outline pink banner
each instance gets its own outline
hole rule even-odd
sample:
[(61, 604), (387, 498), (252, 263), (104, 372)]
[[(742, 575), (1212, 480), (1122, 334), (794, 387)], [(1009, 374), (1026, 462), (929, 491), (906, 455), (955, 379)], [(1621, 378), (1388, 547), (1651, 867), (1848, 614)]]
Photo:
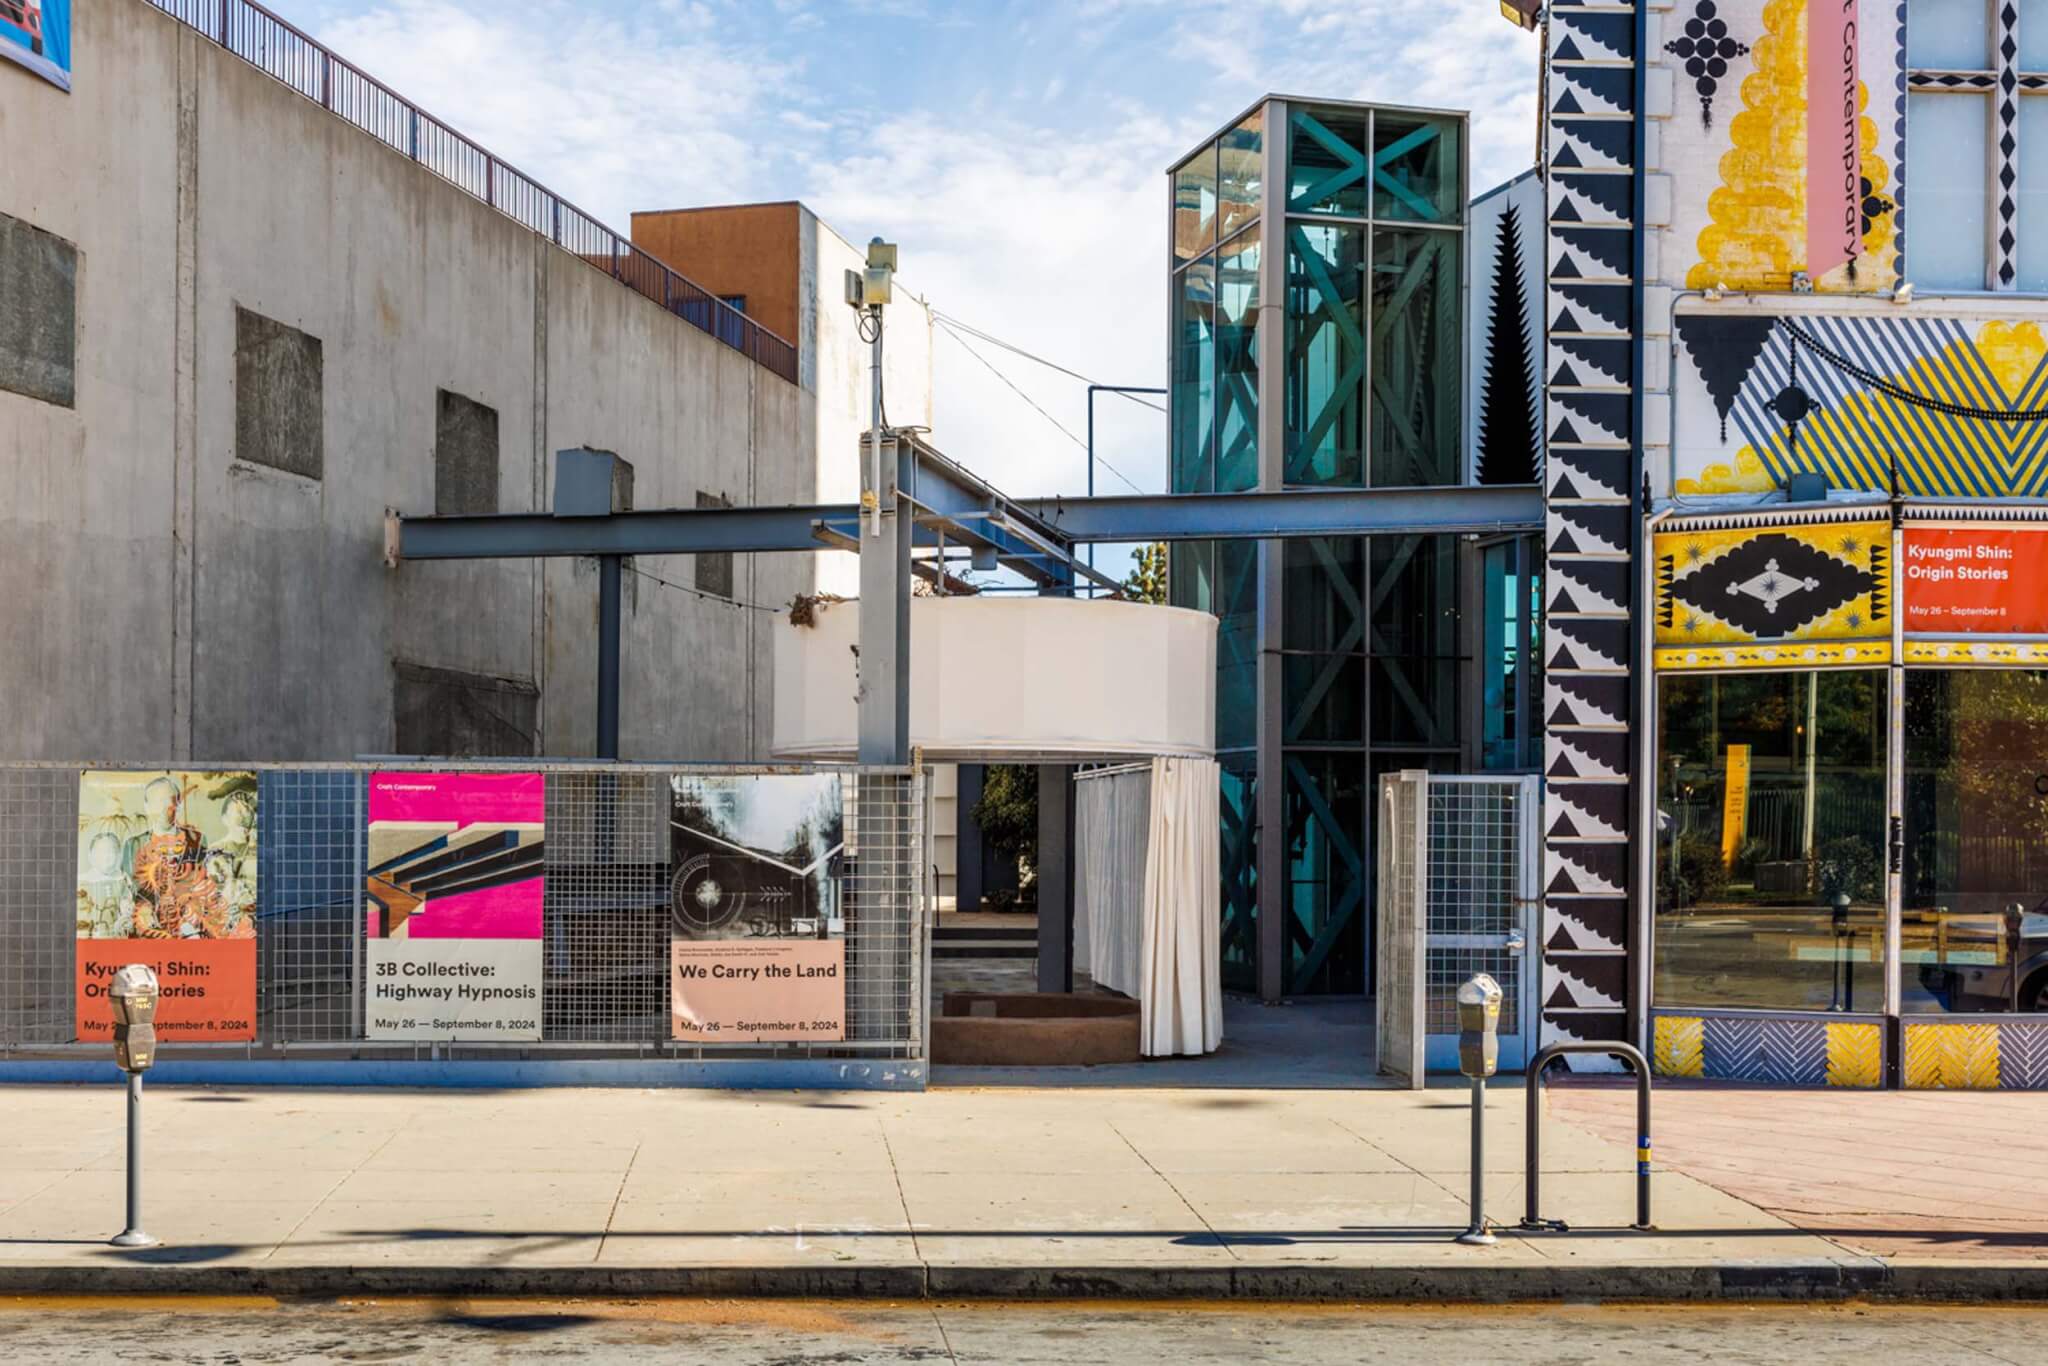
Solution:
[(538, 940), (543, 936), (545, 776), (537, 773), (426, 773), (378, 772), (371, 775), (368, 797), (368, 932), (373, 939)]
[(1861, 250), (1861, 176), (1857, 0), (1808, 0), (1807, 105), (1807, 272), (1814, 280), (1854, 258)]
[(430, 773), (376, 772), (371, 775), (368, 797), (368, 819), (373, 822), (388, 821), (519, 824), (541, 824), (544, 819), (544, 775), (537, 773)]

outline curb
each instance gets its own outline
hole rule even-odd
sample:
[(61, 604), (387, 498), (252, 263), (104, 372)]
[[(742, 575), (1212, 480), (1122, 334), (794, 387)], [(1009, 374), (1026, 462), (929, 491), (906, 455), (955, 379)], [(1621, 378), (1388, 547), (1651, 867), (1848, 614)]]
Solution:
[(1004, 1300), (1095, 1299), (1311, 1302), (1806, 1301), (1864, 1298), (1905, 1302), (2048, 1301), (2048, 1262), (1888, 1262), (1882, 1259), (1483, 1267), (1401, 1264), (1347, 1267), (1295, 1264), (1042, 1266), (1038, 1265), (890, 1263), (855, 1266), (697, 1266), (493, 1265), (418, 1266), (190, 1264), (171, 1251), (155, 1261), (136, 1259), (84, 1265), (0, 1264), (0, 1294), (177, 1294), (341, 1297), (434, 1295)]

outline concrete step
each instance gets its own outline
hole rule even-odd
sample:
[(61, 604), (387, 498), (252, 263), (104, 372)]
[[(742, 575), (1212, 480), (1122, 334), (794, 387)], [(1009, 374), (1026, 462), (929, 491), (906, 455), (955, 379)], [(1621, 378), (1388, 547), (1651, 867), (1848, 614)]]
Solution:
[(931, 951), (934, 959), (1031, 959), (1036, 957), (1036, 945), (1032, 943), (1004, 942), (981, 943), (935, 942)]
[(957, 926), (940, 923), (933, 931), (934, 942), (1036, 942), (1036, 926), (1006, 927)]

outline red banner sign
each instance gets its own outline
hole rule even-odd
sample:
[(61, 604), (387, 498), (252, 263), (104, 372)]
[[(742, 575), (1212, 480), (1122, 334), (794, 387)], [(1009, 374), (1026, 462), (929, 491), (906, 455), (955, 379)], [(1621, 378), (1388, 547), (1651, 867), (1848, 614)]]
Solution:
[(1858, 0), (1808, 0), (1807, 116), (1807, 271), (1815, 280), (1858, 254), (1861, 248), (1861, 204)]
[(1904, 535), (1903, 576), (1904, 629), (1909, 633), (1942, 634), (2048, 635), (2048, 527), (2030, 528), (1907, 527)]

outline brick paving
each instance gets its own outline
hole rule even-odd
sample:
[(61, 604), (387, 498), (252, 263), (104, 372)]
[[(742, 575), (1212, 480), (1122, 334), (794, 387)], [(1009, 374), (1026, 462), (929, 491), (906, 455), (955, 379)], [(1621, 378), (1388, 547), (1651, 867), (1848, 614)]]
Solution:
[[(1657, 1166), (1678, 1171), (1853, 1251), (1876, 1255), (2048, 1260), (2048, 1093), (1799, 1091), (1708, 1084), (1659, 1084), (1652, 1112)], [(1560, 1079), (1550, 1084), (1550, 1113), (1618, 1143), (1634, 1133), (1634, 1091), (1621, 1086)]]

